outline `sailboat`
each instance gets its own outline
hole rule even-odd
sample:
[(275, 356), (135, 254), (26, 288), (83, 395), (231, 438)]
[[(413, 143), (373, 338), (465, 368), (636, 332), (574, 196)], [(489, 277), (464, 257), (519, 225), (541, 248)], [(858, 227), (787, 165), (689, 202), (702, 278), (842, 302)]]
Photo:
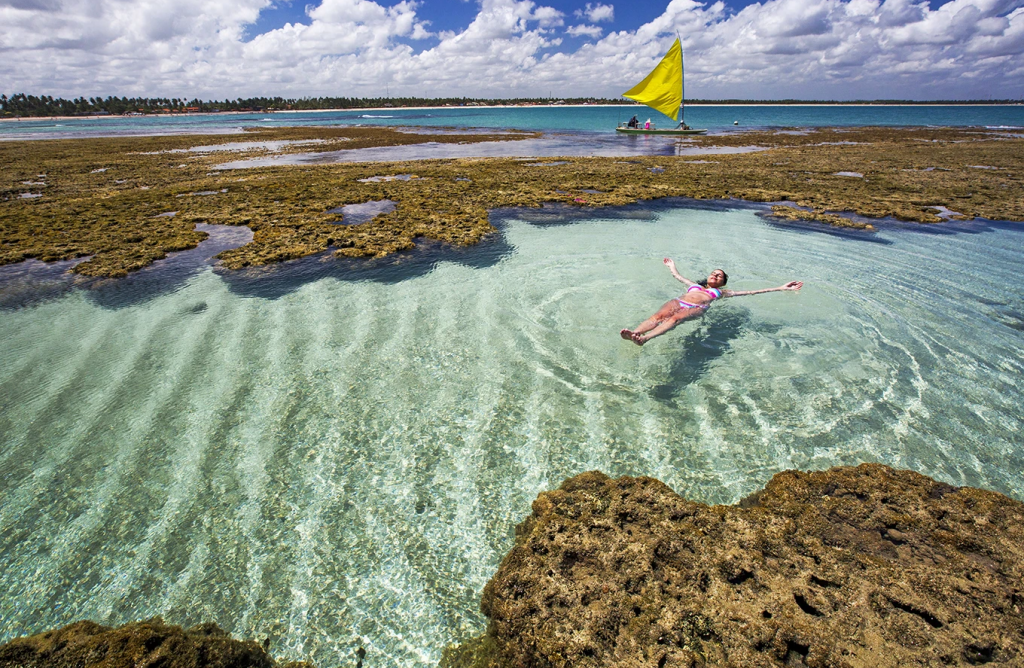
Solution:
[(680, 123), (675, 128), (657, 129), (652, 123), (619, 123), (616, 132), (644, 135), (693, 135), (706, 133), (707, 129), (693, 129), (686, 125), (683, 119), (684, 103), (684, 90), (683, 57), (681, 43), (678, 37), (661, 61), (641, 82), (623, 94), (623, 96), (638, 101)]

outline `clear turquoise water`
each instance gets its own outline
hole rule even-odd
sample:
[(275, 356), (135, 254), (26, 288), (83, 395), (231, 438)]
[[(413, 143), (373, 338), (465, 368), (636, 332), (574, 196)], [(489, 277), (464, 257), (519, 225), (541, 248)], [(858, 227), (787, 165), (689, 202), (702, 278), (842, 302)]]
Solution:
[[(506, 128), (593, 133), (612, 133), (617, 123), (626, 121), (635, 113), (643, 120), (649, 117), (658, 125), (671, 125), (669, 119), (646, 107), (634, 106), (540, 107), (397, 109), (367, 111), (190, 115), (117, 118), (88, 118), (68, 120), (25, 120), (0, 124), (0, 139), (44, 137), (96, 136), (118, 134), (153, 134), (233, 131), (242, 126), (351, 125)], [(713, 132), (776, 127), (875, 126), (955, 126), (1024, 127), (1024, 105), (963, 106), (959, 105), (852, 106), (794, 105), (702, 105), (686, 107), (686, 121), (693, 127), (707, 128)]]
[[(1019, 225), (972, 223), (931, 228), (888, 226), (876, 235), (839, 235), (768, 224), (750, 208), (635, 207), (569, 223), (535, 212), (507, 217), (503, 238), (435, 263), (428, 254), (356, 273), (339, 264), (305, 261), (250, 275), (220, 274), (207, 265), (154, 270), (123, 282), (60, 292), (1, 311), (0, 341), (0, 641), (83, 618), (116, 624), (157, 614), (179, 624), (213, 620), (240, 637), (271, 637), (275, 655), (311, 659), (324, 668), (353, 665), (356, 647), (367, 648), (366, 666), (433, 666), (445, 645), (483, 631), (478, 599), (536, 494), (583, 470), (658, 477), (691, 499), (728, 504), (759, 488), (777, 471), (873, 461), (911, 468), (953, 484), (983, 486), (1023, 499), (1024, 287), (1020, 280), (1024, 231)], [(805, 290), (728, 300), (640, 350), (616, 335), (681, 291), (660, 261), (670, 254), (690, 278), (724, 266), (735, 289), (753, 289), (802, 278)]]

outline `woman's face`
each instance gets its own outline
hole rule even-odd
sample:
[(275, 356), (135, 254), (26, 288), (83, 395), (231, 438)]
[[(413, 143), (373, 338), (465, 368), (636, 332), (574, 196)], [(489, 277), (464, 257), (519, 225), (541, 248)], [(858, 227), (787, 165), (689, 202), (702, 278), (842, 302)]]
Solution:
[(725, 284), (726, 279), (725, 274), (722, 270), (716, 269), (707, 277), (707, 286), (717, 288)]

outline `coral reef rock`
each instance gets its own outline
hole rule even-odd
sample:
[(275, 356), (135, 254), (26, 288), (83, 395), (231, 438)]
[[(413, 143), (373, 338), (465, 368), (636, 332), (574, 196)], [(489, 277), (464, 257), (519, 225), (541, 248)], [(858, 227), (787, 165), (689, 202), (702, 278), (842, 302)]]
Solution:
[(583, 473), (535, 499), (532, 515), (517, 528), (515, 545), (484, 590), (481, 610), (491, 619), (485, 636), (446, 651), (442, 665), (490, 667), (607, 666), (751, 666), (870, 667), (972, 665), (1024, 666), (1024, 504), (988, 490), (953, 487), (913, 472), (868, 464), (809, 473), (790, 471), (776, 474), (763, 490), (734, 506), (710, 506), (685, 500), (655, 478), (611, 478), (597, 472)]
[[(138, 667), (167, 668), (275, 668), (279, 666), (256, 641), (236, 641), (214, 624), (202, 624), (185, 630), (178, 626), (164, 624), (160, 617), (112, 628), (87, 621), (77, 622), (59, 629), (17, 639), (0, 646), (0, 668), (134, 668)], [(289, 663), (282, 668), (313, 668), (307, 663)]]

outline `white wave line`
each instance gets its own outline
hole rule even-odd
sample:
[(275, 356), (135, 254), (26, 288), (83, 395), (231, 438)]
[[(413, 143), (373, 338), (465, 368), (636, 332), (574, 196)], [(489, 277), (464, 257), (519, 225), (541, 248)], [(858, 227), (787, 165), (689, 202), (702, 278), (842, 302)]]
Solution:
[[(202, 465), (210, 441), (209, 432), (217, 426), (213, 416), (221, 409), (216, 398), (230, 396), (228, 385), (237, 382), (233, 375), (218, 375), (214, 385), (198, 385), (201, 395), (192, 390), (188, 397), (194, 405), (188, 412), (193, 429), (181, 434), (176, 445), (171, 451), (170, 469), (173, 479), (167, 487), (167, 495), (158, 520), (146, 528), (144, 540), (131, 549), (135, 558), (121, 571), (108, 572), (91, 597), (90, 606), (106, 618), (142, 577), (166, 577), (167, 574), (149, 573), (151, 556), (158, 551), (171, 534), (174, 528), (188, 521), (189, 517), (186, 513), (204, 486), (199, 483)], [(200, 363), (209, 368), (209, 359), (197, 358), (196, 353), (212, 336), (212, 325), (220, 320), (208, 312), (202, 329), (176, 338), (180, 350), (168, 357), (175, 362), (167, 371), (167, 377), (177, 380), (159, 385), (152, 402), (152, 414), (159, 415), (159, 407), (164, 406), (175, 394), (183, 389), (178, 380), (183, 371)], [(169, 604), (164, 599), (158, 607), (163, 608)]]
[[(68, 338), (67, 333), (78, 329), (69, 323), (55, 322), (49, 335), (65, 342), (75, 351), (72, 358), (61, 358), (60, 363), (53, 363), (51, 346), (53, 342), (45, 334), (38, 342), (36, 348), (38, 354), (28, 358), (24, 369), (19, 369), (8, 376), (21, 383), (32, 382), (31, 375), (41, 376), (40, 381), (34, 381), (39, 391), (35, 401), (19, 402), (19, 407), (22, 412), (20, 431), (6, 434), (5, 440), (9, 444), (0, 455), (0, 464), (6, 462), (23, 447), (29, 431), (39, 424), (41, 413), (49, 408), (57, 396), (61, 395), (73, 380), (89, 376), (94, 369), (97, 350), (109, 342), (111, 329), (119, 325), (108, 319), (102, 319), (85, 333), (77, 332), (75, 338)], [(74, 314), (76, 320), (91, 321), (77, 310), (68, 308), (65, 312)], [(129, 366), (135, 361), (118, 355), (123, 367)], [(31, 414), (32, 403), (43, 403), (41, 407)], [(145, 334), (149, 336), (156, 327), (154, 323)], [(35, 373), (25, 376), (29, 369), (36, 369)], [(39, 357), (45, 357), (50, 359), (41, 361)], [(108, 390), (113, 391), (117, 389), (109, 386)], [(71, 439), (63, 438), (65, 444)]]
[[(237, 474), (244, 483), (246, 499), (237, 512), (241, 532), (251, 547), (246, 568), (246, 586), (243, 595), (244, 604), (237, 627), (245, 634), (255, 634), (255, 620), (262, 615), (261, 598), (265, 589), (263, 573), (267, 562), (279, 552), (279, 547), (261, 544), (257, 534), (261, 527), (270, 475), (267, 466), (277, 449), (293, 445), (280, 442), (276, 434), (280, 420), (259, 421), (254, 417), (264, 415), (284, 415), (284, 404), (293, 402), (274, 383), (257, 383), (264, 391), (255, 395), (248, 408), (253, 418), (242, 425), (238, 434), (244, 448), (236, 468)], [(359, 364), (359, 359), (353, 354), (369, 336), (372, 320), (364, 315), (372, 312), (372, 304), (366, 300), (362, 291), (342, 295), (342, 305), (354, 296), (363, 297), (354, 313), (346, 311), (347, 318), (323, 317), (315, 329), (319, 343), (307, 346), (321, 355), (331, 355), (327, 345), (332, 331), (338, 324), (353, 325), (356, 335), (350, 337), (343, 353), (334, 360), (351, 366)], [(296, 341), (303, 341), (308, 337), (305, 330), (296, 331), (296, 323), (303, 322), (301, 318), (291, 317), (288, 309), (273, 309), (277, 323), (263, 351), (265, 359), (264, 375), (269, 379), (279, 379), (297, 375), (288, 352)], [(342, 308), (330, 300), (324, 290), (342, 290), (347, 284), (324, 281), (318, 284), (324, 310)], [(307, 378), (321, 363), (319, 358), (304, 358)], [(300, 596), (293, 591), (292, 606), (303, 616), (305, 608)], [(300, 523), (294, 508), (285, 525), (298, 527)], [(333, 375), (336, 383), (344, 384), (345, 374), (339, 373)], [(284, 642), (295, 642), (296, 635), (290, 630)]]
[[(0, 527), (16, 524), (21, 515), (36, 504), (44, 495), (44, 491), (54, 485), (58, 469), (68, 461), (74, 451), (80, 447), (82, 438), (94, 428), (98, 422), (106, 417), (106, 409), (124, 390), (123, 383), (110, 383), (98, 389), (93, 396), (85, 398), (82, 405), (77, 407), (82, 417), (75, 421), (73, 428), (62, 434), (56, 445), (41, 451), (39, 459), (34, 462), (31, 478), (8, 494), (0, 511)], [(118, 349), (119, 354), (110, 356), (112, 363), (108, 376), (112, 378), (125, 379), (128, 374), (149, 351), (156, 334), (173, 316), (169, 314), (162, 318), (148, 321), (144, 318), (134, 326), (123, 322), (116, 323), (109, 321), (102, 334), (108, 343), (112, 337), (109, 330), (131, 328), (138, 344), (128, 350)], [(92, 356), (81, 355), (77, 359), (75, 375), (82, 377), (94, 373)], [(64, 391), (63, 387), (50, 395), (52, 401)], [(44, 527), (39, 525), (40, 535), (45, 535)]]

